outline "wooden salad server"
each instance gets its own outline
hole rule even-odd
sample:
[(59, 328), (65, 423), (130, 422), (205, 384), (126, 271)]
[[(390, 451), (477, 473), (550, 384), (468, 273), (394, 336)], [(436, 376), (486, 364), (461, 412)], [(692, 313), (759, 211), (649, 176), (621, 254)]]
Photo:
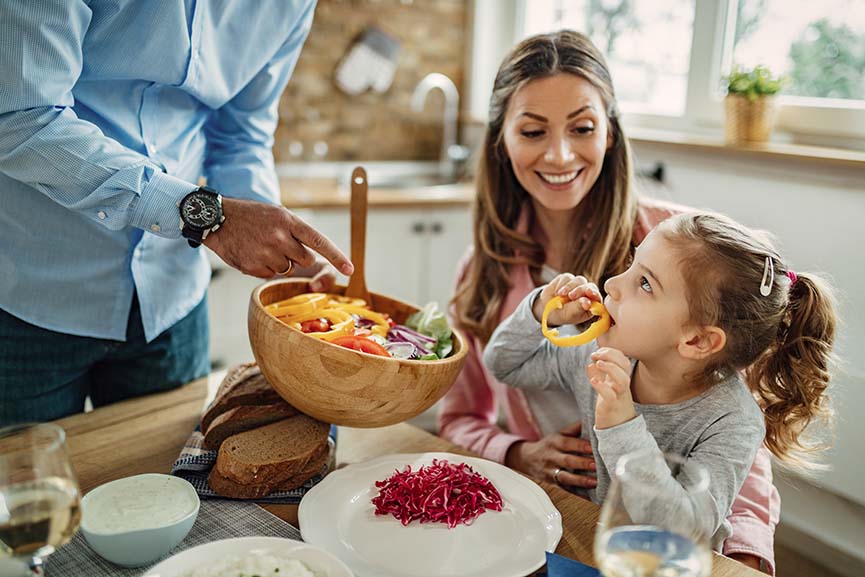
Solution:
[(364, 167), (357, 167), (352, 171), (351, 184), (350, 215), (351, 219), (351, 259), (354, 265), (354, 271), (349, 280), (345, 295), (350, 297), (363, 299), (366, 303), (371, 304), (370, 295), (365, 282), (365, 247), (367, 218), (368, 188), (367, 175)]

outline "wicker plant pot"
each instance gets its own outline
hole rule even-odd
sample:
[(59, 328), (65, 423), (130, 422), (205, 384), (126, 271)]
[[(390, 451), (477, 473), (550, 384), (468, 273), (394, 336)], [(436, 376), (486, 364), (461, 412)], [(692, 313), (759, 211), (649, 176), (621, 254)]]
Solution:
[(758, 98), (752, 102), (742, 95), (728, 95), (725, 99), (725, 110), (726, 114), (725, 129), (725, 137), (727, 142), (732, 144), (746, 142), (763, 142), (768, 141), (775, 124), (778, 110), (776, 96), (766, 96)]

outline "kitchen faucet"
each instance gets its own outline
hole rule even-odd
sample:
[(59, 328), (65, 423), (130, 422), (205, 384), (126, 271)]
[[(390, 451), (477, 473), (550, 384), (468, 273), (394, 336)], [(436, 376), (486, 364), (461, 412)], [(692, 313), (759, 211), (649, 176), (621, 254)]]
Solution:
[(467, 156), (467, 150), (463, 147), (456, 144), (459, 106), (459, 93), (453, 81), (446, 75), (439, 73), (430, 73), (419, 82), (413, 92), (411, 106), (415, 113), (422, 112), (428, 94), (435, 88), (441, 90), (444, 96), (443, 125), (443, 138), (439, 161), (439, 173), (441, 178), (450, 181), (455, 180), (455, 161), (464, 160)]

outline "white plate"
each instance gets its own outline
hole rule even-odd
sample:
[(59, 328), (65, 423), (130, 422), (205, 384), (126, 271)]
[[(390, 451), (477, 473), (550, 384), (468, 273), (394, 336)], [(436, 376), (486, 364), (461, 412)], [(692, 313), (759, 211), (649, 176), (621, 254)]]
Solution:
[(273, 537), (243, 537), (216, 541), (197, 546), (180, 552), (150, 569), (143, 577), (180, 577), (206, 564), (213, 563), (228, 555), (242, 556), (251, 553), (258, 553), (299, 560), (305, 564), (319, 577), (355, 577), (344, 563), (329, 553), (317, 547), (295, 540)]
[[(304, 541), (321, 547), (337, 555), (360, 577), (521, 577), (534, 571), (545, 563), (545, 551), (554, 551), (562, 535), (561, 515), (544, 491), (529, 479), (495, 462), (445, 453), (391, 455), (348, 466), (331, 473), (303, 497), (299, 509), (299, 524)], [(412, 470), (431, 463), (433, 459), (444, 459), (452, 463), (466, 463), (490, 480), (500, 493), (504, 503), (503, 512), (487, 511), (476, 518), (471, 526), (459, 525), (451, 530), (444, 524), (414, 522), (404, 527), (394, 516), (376, 516), (371, 501), (379, 493), (374, 484), (411, 464)]]

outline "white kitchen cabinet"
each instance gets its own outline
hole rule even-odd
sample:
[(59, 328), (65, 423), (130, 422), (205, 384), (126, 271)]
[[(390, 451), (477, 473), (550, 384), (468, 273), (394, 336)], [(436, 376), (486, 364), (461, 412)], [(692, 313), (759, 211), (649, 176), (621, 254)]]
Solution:
[[(367, 221), (366, 280), (368, 289), (420, 306), (435, 300), (444, 309), (451, 296), (458, 261), (471, 241), (471, 208), (467, 205), (435, 208), (370, 208)], [(218, 368), (253, 360), (247, 332), (247, 309), (251, 292), (263, 280), (243, 275), (211, 255), (215, 274), (209, 290), (209, 308), (211, 327), (211, 357)], [(328, 237), (350, 257), (350, 216), (347, 208), (299, 210), (294, 212)], [(340, 274), (338, 282), (345, 285), (349, 280)]]
[[(366, 283), (369, 290), (397, 298), (420, 306), (435, 300), (443, 309), (451, 297), (457, 264), (472, 240), (471, 210), (469, 206), (435, 208), (372, 208), (368, 211), (366, 254)], [(334, 241), (346, 254), (350, 254), (350, 227), (348, 209), (323, 209), (300, 214), (315, 227)], [(347, 282), (347, 277), (341, 277), (339, 282)]]

